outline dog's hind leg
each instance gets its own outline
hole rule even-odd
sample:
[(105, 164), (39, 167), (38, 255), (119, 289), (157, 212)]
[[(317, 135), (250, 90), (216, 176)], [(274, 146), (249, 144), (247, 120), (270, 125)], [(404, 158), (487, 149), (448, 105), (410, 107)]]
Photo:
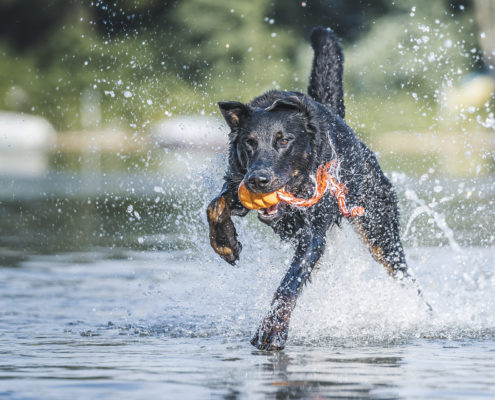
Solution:
[(370, 217), (368, 209), (365, 216), (355, 219), (352, 224), (365, 244), (366, 244), (375, 260), (382, 264), (392, 277), (401, 279), (409, 277), (404, 251), (398, 233), (399, 226), (394, 223), (394, 216), (379, 214)]
[(404, 282), (408, 281), (412, 283), (417, 290), (418, 295), (422, 298), (429, 311), (432, 310), (430, 305), (424, 300), (421, 289), (414, 278), (408, 271), (405, 255), (400, 236), (399, 214), (397, 200), (395, 193), (390, 184), (382, 188), (381, 196), (377, 196), (369, 200), (365, 206), (365, 215), (352, 220), (352, 225), (369, 249), (373, 257), (384, 266), (388, 273), (394, 278)]
[(309, 278), (311, 273), (324, 251), (325, 245), (325, 239), (324, 235), (318, 234), (313, 230), (300, 239), (295, 255), (290, 268), (283, 279), (274, 296), (271, 306), (271, 310), (262, 322), (251, 342), (256, 347), (261, 350), (279, 350), (284, 348), (287, 339), (291, 314), (296, 304), (297, 298), (305, 284)]

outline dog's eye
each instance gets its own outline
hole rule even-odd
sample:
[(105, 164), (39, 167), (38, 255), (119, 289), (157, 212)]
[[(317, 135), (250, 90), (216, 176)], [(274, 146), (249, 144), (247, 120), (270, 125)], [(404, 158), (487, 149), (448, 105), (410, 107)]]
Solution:
[(280, 146), (285, 146), (289, 143), (289, 139), (288, 138), (284, 138), (282, 133), (278, 131), (275, 137), (276, 137), (277, 144)]

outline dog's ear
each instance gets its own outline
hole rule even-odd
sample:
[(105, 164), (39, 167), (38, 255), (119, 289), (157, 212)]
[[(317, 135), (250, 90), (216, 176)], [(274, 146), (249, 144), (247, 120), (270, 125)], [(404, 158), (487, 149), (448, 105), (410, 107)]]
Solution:
[(270, 106), (265, 109), (266, 111), (281, 110), (285, 109), (288, 110), (293, 110), (297, 112), (303, 119), (305, 123), (308, 132), (317, 132), (317, 126), (315, 123), (315, 118), (313, 118), (313, 112), (311, 106), (306, 102), (304, 98), (302, 99), (295, 95), (292, 95), (287, 97), (281, 98), (274, 101), (271, 106)]
[(251, 111), (247, 105), (240, 102), (232, 101), (226, 101), (224, 102), (219, 102), (218, 104), (221, 112), (229, 127), (233, 130), (239, 126), (241, 120), (249, 115)]
[(271, 111), (281, 109), (286, 109), (295, 110), (303, 113), (307, 115), (309, 112), (308, 108), (304, 102), (296, 96), (287, 97), (275, 100), (270, 106), (265, 109), (267, 111)]

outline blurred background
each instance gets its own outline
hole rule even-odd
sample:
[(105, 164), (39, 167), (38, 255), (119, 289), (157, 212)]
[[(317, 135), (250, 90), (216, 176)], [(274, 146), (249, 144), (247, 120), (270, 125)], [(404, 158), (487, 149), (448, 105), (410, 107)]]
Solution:
[(218, 188), (224, 168), (227, 133), (215, 104), (222, 99), (246, 101), (272, 88), (305, 91), (312, 59), (308, 38), (313, 25), (331, 26), (341, 38), (345, 55), (345, 91), (348, 123), (377, 154), (383, 168), (396, 184), (401, 198), (406, 245), (490, 246), (494, 244), (495, 48), (495, 0), (399, 0), (268, 1), (182, 0), (86, 0), (1, 0), (0, 5), (0, 265), (16, 265), (33, 253), (48, 253), (96, 248), (177, 249), (196, 251), (198, 243), (208, 242), (203, 208)]

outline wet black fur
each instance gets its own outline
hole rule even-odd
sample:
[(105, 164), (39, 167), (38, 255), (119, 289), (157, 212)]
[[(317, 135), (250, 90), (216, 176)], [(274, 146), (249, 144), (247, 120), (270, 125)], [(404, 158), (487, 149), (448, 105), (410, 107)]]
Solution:
[[(363, 238), (377, 260), (384, 264), (392, 275), (400, 277), (408, 276), (404, 253), (399, 235), (399, 218), (396, 194), (390, 182), (383, 173), (374, 155), (343, 120), (345, 113), (342, 80), (342, 51), (337, 39), (331, 30), (319, 27), (312, 30), (311, 41), (315, 54), (307, 94), (287, 91), (270, 91), (245, 104), (237, 102), (219, 102), (220, 109), (231, 129), (230, 140), (229, 164), (221, 194), (212, 203), (222, 196), (226, 199), (225, 224), (223, 219), (215, 227), (213, 235), (218, 244), (232, 249), (232, 254), (221, 255), (230, 263), (237, 262), (241, 248), (229, 215), (245, 216), (249, 211), (239, 201), (237, 192), (240, 182), (244, 179), (248, 188), (254, 192), (268, 193), (283, 187), (300, 197), (310, 197), (314, 189), (314, 178), (318, 166), (336, 158), (340, 165), (338, 179), (348, 187), (347, 204), (364, 206), (366, 215), (349, 220)], [(281, 237), (294, 243), (295, 254), (290, 268), (277, 290), (271, 311), (272, 325), (284, 324), (283, 318), (274, 316), (288, 298), (293, 304), (325, 248), (327, 231), (342, 219), (336, 200), (327, 193), (321, 201), (309, 208), (296, 208), (281, 204), (276, 218), (268, 219), (260, 215), (260, 219), (272, 227)], [(287, 334), (290, 311), (283, 329), (271, 328), (265, 322), (252, 340), (254, 345), (262, 349), (277, 349), (283, 347)], [(210, 225), (214, 224), (209, 213)]]

